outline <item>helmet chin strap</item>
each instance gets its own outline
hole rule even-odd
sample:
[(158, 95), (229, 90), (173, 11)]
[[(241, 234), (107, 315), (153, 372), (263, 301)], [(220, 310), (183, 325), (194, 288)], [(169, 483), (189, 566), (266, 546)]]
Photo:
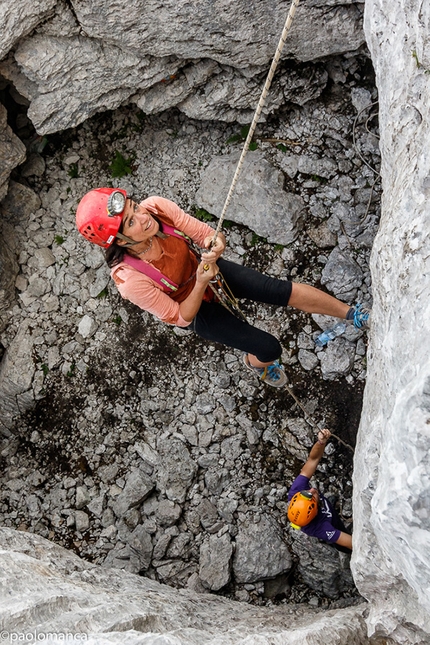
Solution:
[[(120, 239), (126, 242), (125, 247), (131, 247), (141, 243), (141, 241), (137, 241), (133, 240), (129, 237), (119, 232), (116, 234), (116, 238)], [(158, 237), (163, 238), (163, 239), (169, 237), (163, 233), (163, 232), (159, 230), (155, 235)]]
[(116, 234), (116, 238), (118, 238), (125, 242), (126, 242), (125, 247), (129, 247), (134, 246), (141, 243), (140, 241), (135, 241), (119, 232)]

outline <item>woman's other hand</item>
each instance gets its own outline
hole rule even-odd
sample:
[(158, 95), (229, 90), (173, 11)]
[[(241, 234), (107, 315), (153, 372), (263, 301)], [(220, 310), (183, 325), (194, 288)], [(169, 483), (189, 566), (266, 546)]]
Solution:
[(221, 255), (224, 251), (226, 246), (226, 242), (224, 234), (220, 232), (217, 237), (215, 243), (211, 248), (214, 236), (209, 236), (205, 238), (204, 243), (204, 248), (208, 249), (208, 251), (202, 254), (202, 260), (206, 262), (216, 262)]
[(214, 279), (218, 273), (219, 269), (216, 262), (212, 261), (212, 262), (202, 259), (197, 268), (196, 277), (196, 282), (204, 284), (208, 284), (210, 280)]

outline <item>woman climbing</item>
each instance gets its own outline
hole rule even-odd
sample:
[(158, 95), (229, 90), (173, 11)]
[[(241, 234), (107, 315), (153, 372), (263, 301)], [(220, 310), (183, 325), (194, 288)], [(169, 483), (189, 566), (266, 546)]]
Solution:
[[(76, 215), (77, 228), (86, 239), (106, 249), (106, 261), (111, 270), (111, 275), (121, 295), (166, 323), (194, 330), (200, 337), (242, 350), (244, 364), (269, 386), (282, 387), (286, 382), (286, 375), (278, 360), (282, 351), (280, 343), (274, 336), (251, 325), (238, 317), (222, 304), (210, 286), (220, 272), (235, 297), (280, 306), (290, 306), (308, 313), (323, 314), (349, 320), (358, 328), (367, 326), (370, 312), (359, 305), (352, 307), (309, 285), (273, 278), (222, 258), (226, 243), (224, 235), (219, 233), (213, 246), (214, 229), (184, 212), (174, 202), (158, 196), (149, 197), (139, 204), (133, 201), (123, 189), (99, 188), (88, 192), (79, 203)], [(192, 242), (206, 250), (199, 258), (192, 247)]]

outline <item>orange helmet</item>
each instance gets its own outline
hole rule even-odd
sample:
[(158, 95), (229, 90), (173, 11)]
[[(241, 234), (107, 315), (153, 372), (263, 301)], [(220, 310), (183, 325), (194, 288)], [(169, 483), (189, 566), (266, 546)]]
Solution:
[(300, 528), (310, 523), (315, 517), (318, 511), (318, 505), (311, 492), (307, 490), (296, 493), (289, 503), (287, 515), (289, 520), (294, 528)]
[(125, 190), (114, 188), (97, 188), (89, 192), (83, 197), (78, 206), (76, 214), (76, 224), (79, 231), (87, 240), (104, 248), (110, 247), (116, 238), (122, 235), (118, 233), (121, 225), (123, 213), (126, 205), (127, 194)]

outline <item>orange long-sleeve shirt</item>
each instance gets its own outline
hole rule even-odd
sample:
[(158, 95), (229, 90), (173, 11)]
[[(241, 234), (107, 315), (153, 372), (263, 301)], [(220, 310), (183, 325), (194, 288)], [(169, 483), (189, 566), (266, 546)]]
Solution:
[[(181, 327), (187, 327), (191, 321), (185, 321), (179, 313), (179, 305), (182, 300), (176, 301), (161, 289), (160, 285), (149, 277), (123, 262), (111, 268), (111, 275), (122, 297), (129, 300), (141, 308), (151, 313), (164, 322)], [(156, 208), (160, 218), (186, 234), (198, 245), (202, 247), (205, 238), (214, 234), (214, 230), (209, 226), (186, 213), (175, 203), (167, 199), (157, 196), (152, 196), (141, 202), (142, 207), (148, 205)], [(182, 283), (182, 278), (187, 269), (183, 264), (184, 253), (178, 263), (169, 252), (169, 247), (173, 238), (166, 238), (154, 237), (152, 249), (142, 259), (162, 270), (157, 264), (168, 266), (170, 273), (166, 276), (178, 284)], [(189, 252), (187, 257), (185, 253), (185, 261), (193, 262)], [(190, 285), (194, 285), (195, 277)], [(178, 240), (181, 245), (186, 243)]]

